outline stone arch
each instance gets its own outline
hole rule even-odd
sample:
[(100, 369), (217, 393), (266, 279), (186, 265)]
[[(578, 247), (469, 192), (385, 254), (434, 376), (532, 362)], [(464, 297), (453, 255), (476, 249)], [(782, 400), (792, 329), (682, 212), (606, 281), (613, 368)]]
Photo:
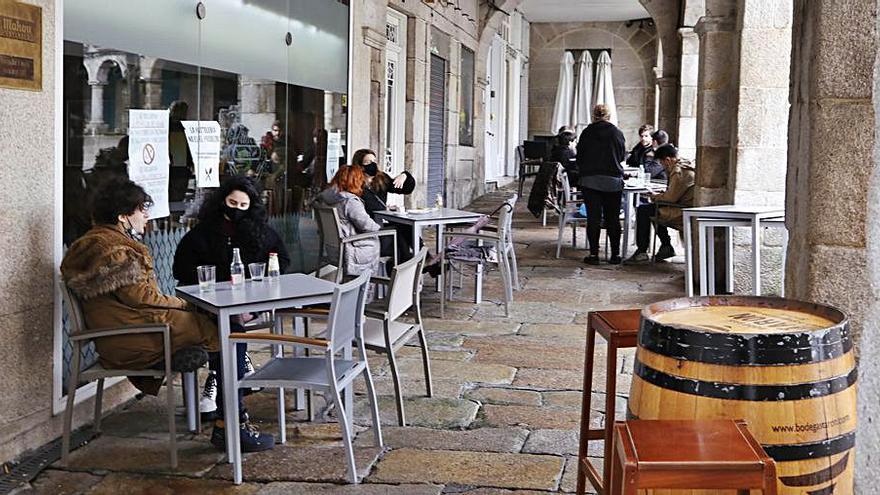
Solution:
[(86, 56), (82, 62), (88, 73), (89, 84), (106, 84), (108, 81), (108, 76), (114, 65), (119, 68), (121, 74), (123, 79), (127, 79), (129, 72), (128, 64), (125, 56), (121, 54), (107, 54), (109, 55)]

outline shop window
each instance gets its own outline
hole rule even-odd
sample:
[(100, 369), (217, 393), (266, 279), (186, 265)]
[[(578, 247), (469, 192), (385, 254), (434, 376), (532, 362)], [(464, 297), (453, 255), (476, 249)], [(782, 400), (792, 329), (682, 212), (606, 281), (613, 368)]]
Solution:
[(473, 146), (474, 142), (473, 122), (475, 79), (475, 55), (473, 51), (463, 45), (461, 48), (461, 72), (459, 126), (459, 144), (465, 146)]

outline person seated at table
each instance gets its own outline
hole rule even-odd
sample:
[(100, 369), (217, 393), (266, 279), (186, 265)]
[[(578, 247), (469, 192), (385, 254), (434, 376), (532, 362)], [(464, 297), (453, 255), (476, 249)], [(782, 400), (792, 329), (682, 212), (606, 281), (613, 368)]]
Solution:
[[(287, 249), (278, 233), (268, 225), (266, 212), (254, 179), (242, 176), (235, 176), (226, 181), (206, 198), (199, 211), (198, 217), (199, 221), (180, 241), (175, 252), (173, 266), (173, 275), (180, 285), (194, 285), (198, 283), (197, 267), (203, 265), (215, 265), (216, 280), (221, 281), (231, 280), (230, 269), (233, 248), (239, 248), (241, 259), (247, 272), (249, 263), (268, 263), (269, 253), (277, 253), (282, 274), (290, 264), (290, 258)], [(200, 404), (200, 412), (211, 413), (222, 410), (216, 404), (222, 404), (222, 391), (217, 387), (218, 375), (213, 371), (207, 376)], [(239, 378), (254, 370), (244, 344), (239, 344), (237, 353), (239, 361)], [(243, 314), (233, 318), (233, 324), (239, 326), (255, 318), (250, 314)], [(211, 370), (221, 370), (219, 355), (214, 355), (210, 364)]]
[(654, 149), (653, 144), (652, 136), (654, 129), (651, 124), (645, 124), (639, 127), (638, 132), (640, 140), (632, 149), (628, 154), (626, 161), (627, 166), (636, 168), (645, 164), (647, 158), (647, 154), (652, 153)]
[(569, 178), (569, 183), (575, 187), (578, 183), (578, 173), (576, 159), (577, 152), (573, 145), (576, 137), (574, 131), (564, 128), (557, 137), (550, 154), (550, 162), (557, 162), (561, 164), (565, 170)]
[[(416, 184), (414, 177), (405, 170), (392, 180), (377, 164), (377, 155), (375, 151), (368, 149), (359, 149), (354, 153), (352, 163), (361, 165), (366, 175), (366, 186), (363, 191), (362, 198), (367, 212), (372, 217), (375, 212), (388, 209), (387, 198), (389, 193), (404, 195), (409, 195), (414, 191)], [(412, 245), (412, 227), (408, 225), (394, 224), (397, 235), (398, 262), (402, 262), (411, 258), (413, 254)], [(393, 252), (394, 240), (390, 237), (381, 237), (380, 242), (382, 256), (391, 256)]]
[[(651, 217), (658, 218), (657, 234), (661, 241), (661, 245), (656, 254), (655, 259), (664, 260), (675, 256), (667, 226), (680, 230), (682, 226), (682, 208), (693, 207), (693, 187), (695, 183), (695, 169), (689, 161), (679, 158), (678, 150), (672, 144), (666, 144), (658, 148), (655, 152), (655, 158), (664, 168), (669, 178), (668, 186), (665, 192), (651, 196), (653, 203), (638, 206), (636, 217), (636, 233), (637, 251), (627, 260), (632, 263), (648, 261), (647, 251), (650, 243)], [(668, 203), (663, 205), (657, 203)]]
[(584, 193), (588, 218), (587, 234), (589, 245), (589, 255), (584, 258), (584, 262), (591, 265), (599, 265), (599, 241), (603, 215), (611, 248), (610, 264), (620, 264), (620, 241), (621, 231), (619, 217), (624, 185), (624, 172), (621, 164), (625, 157), (625, 138), (617, 126), (610, 122), (611, 114), (609, 108), (601, 103), (593, 108), (593, 123), (586, 127), (579, 138), (577, 146), (577, 161), (579, 169), (579, 183)]
[[(210, 317), (196, 312), (184, 299), (163, 294), (158, 285), (154, 271), (154, 262), (146, 246), (142, 242), (152, 202), (142, 187), (127, 179), (119, 179), (108, 182), (96, 193), (92, 202), (93, 227), (83, 236), (70, 245), (61, 266), (62, 277), (70, 289), (81, 298), (85, 320), (89, 328), (116, 327), (130, 325), (164, 323), (170, 327), (172, 352), (177, 359), (179, 351), (189, 350), (191, 364), (198, 367), (221, 349), (217, 326)], [(109, 368), (145, 369), (163, 365), (163, 338), (158, 334), (105, 337), (95, 341), (102, 365)], [(273, 436), (256, 434), (244, 421), (241, 436), (243, 449), (251, 451), (274, 447)], [(161, 385), (161, 380), (139, 378), (132, 382), (144, 392), (155, 395)], [(211, 443), (225, 450), (225, 433), (222, 422), (214, 427)], [(178, 363), (180, 369), (189, 368)]]
[[(343, 237), (380, 230), (380, 225), (373, 220), (367, 211), (362, 196), (366, 187), (366, 175), (362, 165), (341, 166), (331, 181), (330, 186), (319, 194), (315, 201), (315, 205), (335, 208), (339, 216), (341, 233)], [(338, 268), (344, 270), (345, 275), (357, 276), (366, 272), (377, 273), (380, 255), (380, 246), (378, 236), (355, 241), (347, 244), (343, 254), (343, 266)]]
[(656, 149), (664, 145), (669, 144), (669, 137), (667, 132), (663, 130), (656, 130), (651, 136), (652, 141), (651, 150), (646, 152), (642, 165), (644, 168), (645, 172), (649, 173), (652, 180), (668, 180), (665, 169), (661, 163), (656, 159), (655, 154)]

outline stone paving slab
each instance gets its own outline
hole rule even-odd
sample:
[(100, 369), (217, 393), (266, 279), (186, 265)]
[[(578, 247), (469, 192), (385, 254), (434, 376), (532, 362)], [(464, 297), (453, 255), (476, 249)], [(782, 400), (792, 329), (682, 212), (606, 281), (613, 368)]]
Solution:
[[(408, 398), (404, 398), (404, 409), (408, 425), (442, 429), (464, 429), (475, 419), (479, 405), (469, 400), (440, 398)], [(380, 424), (387, 425), (398, 425), (395, 397), (391, 396), (380, 396), (379, 401)], [(355, 401), (354, 421), (359, 424), (368, 425), (372, 423), (367, 400)]]
[[(465, 383), (510, 384), (516, 373), (516, 368), (496, 362), (458, 362), (437, 360), (431, 362), (431, 368), (432, 376), (442, 377), (448, 380), (455, 380)], [(404, 377), (415, 376), (423, 377), (424, 372), (421, 360), (407, 360), (399, 362), (399, 370)]]
[(574, 370), (552, 370), (529, 368), (520, 368), (512, 384), (513, 386), (534, 389), (557, 390), (580, 390), (583, 386), (583, 378), (582, 373)]
[(561, 369), (582, 370), (584, 365), (584, 342), (574, 345), (561, 345), (554, 339), (550, 338), (519, 336), (509, 337), (469, 338), (464, 341), (463, 345), (468, 348), (477, 349), (474, 363), (516, 363), (521, 367), (549, 369)]
[[(408, 448), (427, 450), (449, 450), (458, 451), (515, 453), (520, 452), (529, 434), (527, 430), (516, 428), (479, 428), (461, 431), (441, 430), (425, 428), (389, 426), (382, 429), (383, 438), (387, 446), (393, 449)], [(372, 433), (368, 432), (358, 436), (356, 444), (368, 446), (372, 440)]]
[(585, 325), (565, 324), (534, 324), (530, 323), (523, 325), (517, 335), (532, 337), (550, 339), (555, 339), (566, 342), (586, 343), (587, 330)]
[[(457, 399), (461, 397), (462, 391), (465, 385), (459, 380), (439, 378), (435, 374), (432, 378), (432, 390), (434, 397)], [(426, 391), (425, 380), (421, 374), (414, 376), (401, 376), (401, 385), (404, 397), (426, 397)], [(377, 395), (394, 395), (394, 389), (392, 377), (389, 374), (384, 376), (374, 377), (374, 385)], [(366, 386), (364, 380), (357, 380), (355, 383), (355, 393), (362, 395), (366, 395)]]
[[(87, 445), (74, 451), (70, 454), (68, 470), (96, 472), (110, 472), (115, 471), (152, 474), (173, 474), (182, 472), (192, 476), (200, 476), (212, 469), (225, 455), (206, 441), (181, 440), (177, 441), (179, 467), (175, 472), (170, 465), (170, 455), (168, 439), (163, 440), (138, 438), (126, 438), (103, 435)], [(57, 468), (61, 467), (59, 461), (52, 465)]]
[(578, 429), (580, 424), (580, 410), (564, 408), (521, 406), (484, 405), (481, 410), (481, 417), (480, 424), (496, 427), (512, 426), (533, 429)]
[(543, 429), (541, 430), (535, 430), (531, 432), (523, 447), (522, 452), (536, 454), (567, 455), (577, 455), (579, 450), (579, 430), (565, 429)]
[(545, 303), (535, 302), (520, 302), (515, 300), (514, 293), (514, 301), (509, 307), (509, 316), (505, 316), (503, 306), (487, 303), (480, 304), (474, 316), (475, 319), (496, 321), (501, 320), (528, 323), (572, 323), (576, 311), (568, 311)]
[(514, 322), (492, 322), (448, 319), (442, 320), (435, 318), (426, 318), (423, 323), (425, 329), (430, 332), (441, 332), (472, 336), (483, 336), (513, 334), (516, 333), (520, 325)]
[[(449, 361), (455, 361), (462, 362), (472, 360), (474, 353), (468, 350), (432, 350), (429, 345), (429, 357), (432, 362), (436, 360)], [(416, 359), (420, 360), (422, 355), (420, 347), (412, 345), (408, 345), (399, 349), (395, 355), (399, 360), (412, 359)], [(388, 359), (383, 356), (378, 356), (375, 358), (370, 358), (372, 362), (377, 359)]]
[(87, 495), (199, 495), (207, 493), (221, 495), (255, 495), (262, 489), (261, 484), (247, 483), (237, 486), (226, 481), (220, 480), (180, 477), (149, 477), (120, 474), (114, 473), (106, 477), (89, 491)]
[(518, 488), (538, 490), (556, 490), (562, 471), (563, 459), (555, 456), (474, 452), (436, 451), (404, 448), (391, 451), (384, 456), (369, 479), (374, 482), (409, 483), (415, 482), (446, 483), (504, 488)]
[[(284, 445), (279, 445), (268, 451), (244, 455), (243, 470), (243, 479), (248, 482), (296, 481), (347, 483), (347, 472), (344, 447), (291, 447)], [(360, 447), (355, 449), (355, 462), (359, 478), (368, 474), (381, 453), (381, 449), (373, 447)], [(232, 465), (224, 461), (208, 473), (206, 477), (232, 480)]]
[(256, 495), (291, 495), (295, 494), (334, 495), (440, 495), (444, 486), (427, 484), (404, 484), (396, 485), (363, 483), (356, 485), (323, 484), (291, 482), (274, 482), (264, 486)]
[(478, 387), (465, 393), (465, 398), (478, 401), (484, 404), (515, 405), (523, 405), (540, 406), (542, 402), (542, 398), (540, 393), (532, 391), (503, 388)]
[(43, 472), (27, 486), (21, 488), (13, 491), (11, 495), (77, 495), (85, 492), (93, 486), (101, 482), (102, 477), (93, 475), (89, 473), (75, 472), (71, 472), (53, 469), (48, 469)]

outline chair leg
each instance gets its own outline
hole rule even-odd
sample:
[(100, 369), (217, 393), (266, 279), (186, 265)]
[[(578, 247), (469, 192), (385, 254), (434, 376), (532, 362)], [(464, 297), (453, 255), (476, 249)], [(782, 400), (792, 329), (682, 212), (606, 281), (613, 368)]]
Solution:
[(176, 441), (176, 424), (175, 411), (173, 377), (170, 373), (166, 373), (166, 388), (169, 430), (169, 443), (171, 463), (171, 468), (176, 470), (178, 466), (177, 448)]
[[(398, 416), (398, 422), (400, 426), (406, 426), (405, 416), (401, 383), (396, 358), (391, 347), (386, 350), (390, 366), (395, 392), (396, 404)], [(385, 324), (387, 327), (387, 320)]]
[(340, 426), (346, 451), (346, 457), (350, 483), (357, 484), (358, 480), (354, 456), (351, 432), (349, 428), (349, 423), (347, 417), (348, 411), (346, 411), (339, 393), (334, 384), (331, 391), (335, 402)]
[(512, 297), (509, 268), (506, 257), (502, 257), (499, 261), (499, 271), (501, 272), (503, 289), (504, 289), (504, 297), (505, 317), (509, 317), (509, 304)]
[[(279, 430), (279, 443), (283, 444), (286, 443), (286, 423), (285, 390), (279, 387), (277, 390), (277, 407)], [(307, 399), (309, 405), (311, 401)]]
[(417, 333), (420, 344), (425, 378), (426, 386), (426, 393), (427, 397), (433, 397), (432, 382), (432, 377), (430, 368), (430, 364), (428, 347), (424, 333), (424, 329), (421, 327)]
[(101, 433), (101, 422), (102, 416), (101, 412), (104, 384), (104, 379), (102, 378), (97, 381), (97, 385), (95, 398), (94, 417), (94, 429), (95, 433)]
[(518, 275), (518, 266), (516, 258), (515, 248), (512, 242), (509, 247), (510, 257), (510, 264), (512, 273), (513, 283), (513, 289), (517, 291), (521, 290)]
[(441, 258), (440, 261), (441, 266), (440, 279), (441, 284), (440, 299), (440, 316), (442, 320), (445, 316), (446, 286), (447, 282), (446, 277), (445, 265), (446, 261), (442, 253), (440, 253)]
[(564, 234), (566, 214), (564, 212), (560, 217), (558, 235), (557, 239), (556, 254), (556, 259), (560, 258), (562, 239)]
[(79, 380), (79, 362), (78, 355), (81, 349), (76, 344), (73, 351), (75, 354), (74, 363), (72, 368), (73, 372), (69, 378), (66, 409), (64, 413), (63, 424), (62, 449), (61, 458), (62, 465), (66, 467), (68, 465), (70, 446), (70, 440), (72, 425), (72, 419), (75, 403), (75, 397), (77, 389), (77, 384)]
[(188, 430), (192, 433), (197, 433), (200, 431), (198, 405), (196, 398), (197, 382), (195, 372), (184, 372), (182, 375), (182, 386)]
[(373, 423), (375, 446), (380, 448), (384, 446), (381, 430), (381, 426), (378, 407), (378, 403), (373, 380), (368, 366), (366, 366), (363, 373), (365, 378), (368, 396), (370, 403), (370, 410)]

